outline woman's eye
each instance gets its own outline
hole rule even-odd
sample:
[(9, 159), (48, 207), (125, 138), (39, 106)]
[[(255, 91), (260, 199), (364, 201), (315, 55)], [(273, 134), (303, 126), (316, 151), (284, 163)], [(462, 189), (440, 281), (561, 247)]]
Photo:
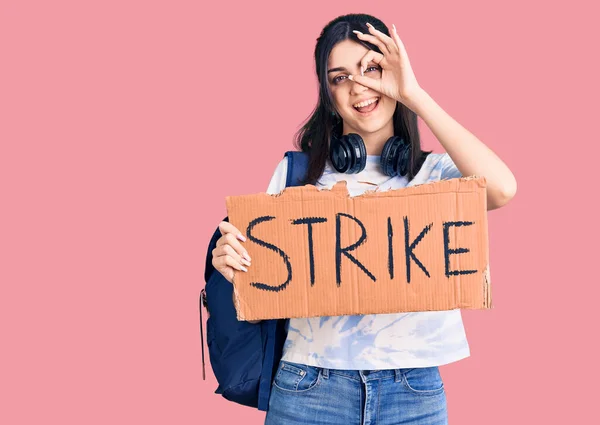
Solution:
[[(331, 81), (335, 84), (338, 84), (342, 82), (343, 80), (341, 79), (345, 79), (348, 77), (341, 75), (336, 77)], [(370, 66), (364, 71), (367, 72), (379, 72), (380, 70), (381, 69), (377, 66)]]

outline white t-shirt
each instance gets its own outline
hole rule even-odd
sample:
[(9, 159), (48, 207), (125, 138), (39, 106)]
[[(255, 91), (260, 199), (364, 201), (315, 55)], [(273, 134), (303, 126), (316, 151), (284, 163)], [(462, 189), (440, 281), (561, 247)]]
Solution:
[[(440, 311), (302, 318), (290, 318), (282, 359), (292, 362), (333, 369), (364, 370), (428, 367), (446, 364), (468, 357), (470, 353), (460, 309), (446, 311)], [(443, 179), (461, 177), (461, 174), (447, 153), (442, 154), (430, 153), (417, 174), (409, 183), (407, 177), (390, 177), (382, 173), (379, 162), (380, 156), (368, 155), (365, 169), (357, 174), (337, 173), (328, 159), (324, 172), (315, 187), (329, 189), (339, 180), (345, 180), (351, 197), (376, 188), (371, 183), (378, 185), (380, 191), (405, 187)], [(287, 171), (287, 157), (283, 157), (278, 165), (266, 192), (272, 194), (280, 193), (285, 187)]]

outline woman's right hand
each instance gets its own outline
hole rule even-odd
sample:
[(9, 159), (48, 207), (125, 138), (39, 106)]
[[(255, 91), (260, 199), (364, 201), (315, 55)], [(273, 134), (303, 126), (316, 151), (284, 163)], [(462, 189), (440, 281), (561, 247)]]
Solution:
[(217, 270), (231, 283), (233, 283), (235, 274), (237, 270), (245, 272), (248, 270), (243, 265), (250, 266), (251, 260), (247, 252), (242, 245), (240, 241), (245, 241), (246, 239), (237, 228), (227, 221), (222, 221), (219, 225), (219, 229), (222, 235), (217, 241), (215, 249), (212, 252), (212, 265)]

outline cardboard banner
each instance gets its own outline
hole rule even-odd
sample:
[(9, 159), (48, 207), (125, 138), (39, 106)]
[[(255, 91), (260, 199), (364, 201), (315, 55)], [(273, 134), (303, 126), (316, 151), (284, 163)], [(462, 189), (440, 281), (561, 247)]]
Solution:
[(242, 320), (443, 310), (491, 308), (486, 193), (486, 183), (484, 177), (463, 177), (381, 192), (371, 190), (353, 198), (349, 195), (345, 181), (339, 181), (329, 190), (319, 190), (316, 186), (290, 187), (275, 196), (265, 193), (226, 197), (228, 220), (248, 238), (243, 244), (252, 259), (248, 272), (236, 271), (234, 289), (238, 320)]

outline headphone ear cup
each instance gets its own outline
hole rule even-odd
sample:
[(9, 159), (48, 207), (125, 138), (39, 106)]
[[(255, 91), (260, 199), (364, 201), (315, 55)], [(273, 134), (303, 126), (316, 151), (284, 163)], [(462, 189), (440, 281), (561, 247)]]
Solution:
[(348, 159), (347, 164), (344, 170), (344, 173), (350, 173), (350, 170), (354, 167), (355, 161), (355, 156), (352, 147), (349, 142), (347, 137), (349, 136), (345, 135), (340, 137), (340, 143), (344, 150)]
[(352, 165), (347, 172), (352, 174), (361, 172), (366, 166), (366, 149), (364, 143), (362, 139), (359, 135), (354, 133), (348, 134), (346, 139), (350, 150), (352, 151)]
[(394, 176), (398, 175), (403, 176), (407, 175), (410, 160), (411, 146), (402, 138), (398, 136), (392, 136), (386, 143), (383, 148), (380, 160), (383, 173), (389, 176)]
[(332, 136), (330, 148), (330, 160), (333, 166), (338, 172), (345, 173), (350, 167), (351, 162), (350, 153), (344, 141), (344, 136), (340, 137)]
[(404, 176), (408, 173), (409, 164), (410, 160), (411, 149), (408, 143), (403, 142), (400, 147), (400, 151), (398, 155), (397, 169), (399, 175)]
[(381, 167), (383, 173), (389, 176), (396, 176), (398, 173), (398, 153), (401, 148), (401, 146), (404, 142), (402, 138), (395, 136), (393, 136), (386, 142), (382, 151), (380, 159)]

